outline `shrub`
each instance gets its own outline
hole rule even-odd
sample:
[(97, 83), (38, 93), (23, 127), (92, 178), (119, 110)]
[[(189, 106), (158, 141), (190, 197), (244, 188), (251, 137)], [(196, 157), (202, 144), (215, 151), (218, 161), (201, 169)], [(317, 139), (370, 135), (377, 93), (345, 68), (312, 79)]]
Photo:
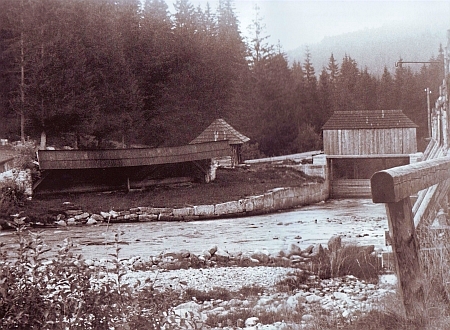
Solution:
[(238, 295), (242, 297), (246, 297), (257, 296), (263, 293), (265, 290), (262, 286), (256, 285), (253, 285), (249, 286), (245, 286), (240, 288), (237, 292)]
[(224, 288), (216, 287), (218, 288), (213, 288), (213, 290), (208, 291), (204, 291), (191, 288), (187, 288), (185, 291), (185, 296), (187, 300), (191, 300), (193, 298), (197, 299), (196, 300), (201, 302), (215, 300), (219, 300), (219, 299), (224, 301), (229, 300), (233, 298), (232, 292)]
[[(160, 292), (153, 290), (153, 283), (147, 283), (143, 290), (138, 290), (139, 282), (132, 286), (122, 280), (126, 270), (119, 258), (120, 247), (116, 244), (116, 250), (113, 254), (113, 269), (99, 269), (88, 266), (80, 256), (74, 255), (71, 251), (72, 245), (70, 241), (65, 241), (60, 247), (56, 256), (50, 260), (47, 257), (48, 248), (36, 232), (25, 236), (24, 228), (19, 225), (17, 229), (17, 248), (9, 255), (4, 246), (0, 246), (0, 329), (125, 329), (160, 329), (167, 323), (170, 329), (177, 328), (169, 324), (170, 309), (180, 301), (179, 295), (173, 291)], [(116, 243), (120, 240), (119, 234), (116, 234)]]
[(192, 300), (194, 297), (196, 301), (202, 302), (214, 300), (218, 300), (227, 301), (235, 298), (250, 297), (257, 296), (265, 291), (263, 287), (256, 285), (251, 286), (245, 286), (236, 291), (231, 291), (225, 288), (216, 287), (209, 291), (204, 291), (191, 288), (187, 288), (184, 293), (184, 298), (187, 300)]
[(0, 214), (7, 218), (8, 218), (10, 214), (16, 213), (19, 209), (24, 203), (26, 199), (25, 191), (24, 187), (16, 184), (15, 178), (11, 178), (0, 181)]
[(371, 252), (369, 247), (363, 247), (353, 244), (349, 244), (331, 253), (331, 277), (339, 277), (347, 275), (353, 275), (359, 279), (377, 283), (381, 269), (379, 262), (378, 257)]
[(304, 289), (304, 287), (307, 282), (309, 276), (305, 271), (301, 270), (297, 270), (295, 271), (287, 274), (287, 276), (278, 282), (276, 284), (277, 289), (282, 292), (292, 292), (297, 290)]
[(15, 145), (14, 148), (16, 154), (14, 158), (14, 167), (20, 170), (33, 169), (36, 167), (33, 163), (36, 159), (36, 146), (34, 142), (30, 141), (22, 142)]
[(225, 326), (232, 327), (243, 327), (244, 322), (247, 318), (255, 316), (253, 310), (250, 308), (241, 308), (235, 310), (231, 312), (226, 315), (215, 314), (209, 315), (206, 321), (206, 324), (212, 327), (221, 327)]

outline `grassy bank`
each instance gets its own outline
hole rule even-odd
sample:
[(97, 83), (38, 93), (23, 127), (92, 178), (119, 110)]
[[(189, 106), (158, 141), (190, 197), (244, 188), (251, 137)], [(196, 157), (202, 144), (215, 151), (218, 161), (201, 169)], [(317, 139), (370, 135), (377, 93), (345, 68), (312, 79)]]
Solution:
[(57, 210), (66, 202), (70, 202), (87, 212), (94, 213), (110, 210), (123, 210), (138, 206), (157, 207), (181, 207), (195, 205), (212, 204), (236, 200), (247, 196), (263, 194), (272, 188), (300, 186), (315, 180), (299, 171), (289, 168), (259, 164), (232, 169), (218, 168), (216, 179), (210, 183), (196, 183), (192, 182), (162, 186), (156, 186), (142, 191), (69, 194), (34, 197), (31, 201), (27, 201), (21, 210), (30, 215), (43, 216), (53, 209)]

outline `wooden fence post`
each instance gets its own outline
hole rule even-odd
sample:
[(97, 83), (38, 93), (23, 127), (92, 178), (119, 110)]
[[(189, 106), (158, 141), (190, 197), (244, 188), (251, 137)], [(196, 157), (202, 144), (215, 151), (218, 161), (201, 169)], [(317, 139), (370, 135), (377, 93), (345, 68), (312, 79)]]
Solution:
[(399, 290), (404, 304), (406, 316), (409, 320), (414, 320), (419, 322), (423, 322), (424, 308), (424, 294), (422, 273), (419, 261), (418, 244), (416, 239), (414, 222), (410, 197), (407, 197), (397, 202), (386, 203), (386, 210), (388, 219), (395, 264), (399, 285)]

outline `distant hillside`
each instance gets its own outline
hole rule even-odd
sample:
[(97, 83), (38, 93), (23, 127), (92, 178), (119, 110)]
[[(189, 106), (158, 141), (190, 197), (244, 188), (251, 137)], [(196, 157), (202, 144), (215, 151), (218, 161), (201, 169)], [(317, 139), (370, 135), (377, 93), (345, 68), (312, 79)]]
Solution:
[[(381, 75), (385, 66), (393, 73), (395, 69), (395, 64), (400, 58), (406, 61), (427, 61), (432, 57), (437, 57), (440, 43), (444, 48), (447, 43), (447, 30), (450, 26), (447, 22), (432, 22), (432, 25), (393, 25), (359, 31), (331, 37), (324, 38), (320, 43), (311, 45), (305, 45), (294, 50), (286, 52), (291, 63), (294, 59), (303, 63), (307, 46), (309, 48), (312, 58), (312, 62), (318, 75), (323, 67), (328, 65), (329, 58), (333, 52), (335, 58), (340, 65), (343, 57), (347, 54), (356, 61), (360, 69), (367, 67), (370, 73), (377, 75)], [(414, 68), (420, 69), (420, 65), (414, 65)]]

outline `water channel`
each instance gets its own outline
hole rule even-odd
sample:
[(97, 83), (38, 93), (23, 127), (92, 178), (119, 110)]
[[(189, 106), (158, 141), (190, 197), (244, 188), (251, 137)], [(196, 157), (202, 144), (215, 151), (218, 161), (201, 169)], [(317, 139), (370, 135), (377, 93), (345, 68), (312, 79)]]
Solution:
[[(45, 243), (54, 249), (66, 238), (70, 238), (75, 245), (74, 252), (88, 258), (97, 259), (110, 258), (109, 254), (113, 252), (114, 234), (118, 231), (124, 233), (120, 236), (121, 258), (136, 256), (145, 258), (158, 255), (162, 252), (186, 250), (198, 254), (214, 245), (233, 253), (244, 251), (266, 250), (273, 254), (285, 249), (294, 243), (305, 249), (308, 245), (320, 243), (325, 245), (332, 235), (342, 235), (344, 241), (355, 242), (365, 245), (372, 244), (379, 249), (385, 249), (384, 232), (389, 229), (384, 204), (373, 204), (370, 199), (344, 199), (340, 200), (332, 200), (284, 212), (256, 216), (186, 222), (155, 222), (116, 224), (108, 226), (104, 224), (92, 226), (51, 228), (39, 231)], [(8, 245), (16, 244), (17, 238), (13, 231), (0, 231), (0, 241)]]

